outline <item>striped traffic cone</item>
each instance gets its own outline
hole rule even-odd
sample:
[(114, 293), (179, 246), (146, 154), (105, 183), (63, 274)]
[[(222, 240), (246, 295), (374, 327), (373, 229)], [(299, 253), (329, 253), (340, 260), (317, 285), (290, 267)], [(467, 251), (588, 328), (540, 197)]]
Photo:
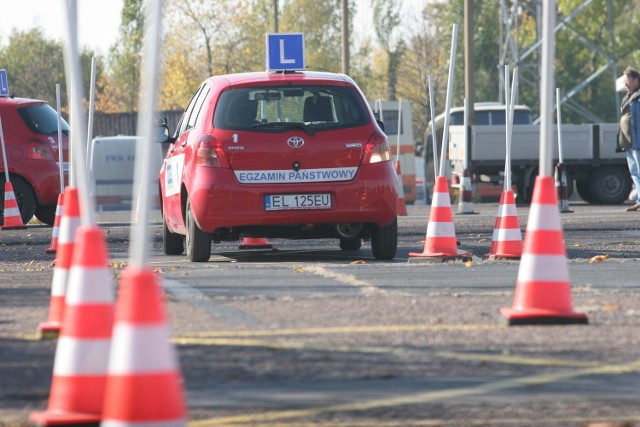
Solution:
[(62, 214), (63, 208), (63, 202), (64, 194), (59, 194), (56, 209), (56, 213), (54, 221), (54, 226), (53, 226), (51, 243), (49, 248), (45, 249), (45, 253), (56, 253), (58, 241), (60, 220)]
[(255, 238), (243, 237), (242, 243), (239, 245), (239, 249), (270, 249), (274, 246), (265, 238)]
[(521, 260), (512, 308), (502, 308), (500, 313), (507, 318), (509, 325), (548, 324), (588, 324), (587, 315), (573, 311), (564, 241), (553, 177), (547, 176), (537, 176), (535, 184), (525, 238), (523, 254)]
[(121, 274), (119, 295), (116, 307), (116, 318), (113, 332), (103, 413), (102, 427), (143, 426), (186, 426), (186, 409), (181, 375), (166, 323), (164, 304), (164, 296), (155, 273), (151, 269), (129, 266)]
[(472, 254), (469, 252), (458, 250), (449, 192), (447, 182), (445, 176), (437, 176), (430, 211), (430, 215), (428, 223), (425, 243), (423, 253), (410, 252), (409, 257), (466, 257)]
[(70, 270), (63, 325), (57, 345), (50, 396), (47, 411), (30, 414), (30, 419), (40, 425), (99, 424), (102, 415), (114, 316), (114, 303), (112, 277), (107, 265), (107, 251), (103, 232), (96, 226), (87, 227), (82, 226), (77, 229), (77, 239), (73, 256), (73, 265)]
[(473, 199), (473, 192), (471, 180), (471, 173), (469, 169), (464, 169), (462, 181), (460, 188), (460, 193), (458, 199), (458, 208), (457, 213), (462, 214), (477, 214), (474, 210)]
[(556, 167), (555, 176), (555, 182), (557, 194), (558, 195), (560, 212), (563, 213), (573, 213), (569, 206), (569, 191), (567, 181), (567, 174), (565, 165), (562, 163), (558, 163)]
[(505, 190), (502, 194), (500, 200), (491, 243), (490, 252), (485, 256), (491, 258), (507, 258), (520, 259), (522, 252), (522, 235), (517, 214), (514, 194), (512, 190)]
[(395, 165), (397, 176), (398, 189), (397, 210), (397, 216), (408, 216), (405, 199), (404, 186), (402, 178), (401, 167), (399, 160), (396, 160)]
[(4, 221), (0, 229), (7, 230), (26, 229), (26, 225), (23, 223), (20, 212), (11, 182), (7, 181), (6, 180), (4, 188)]
[(68, 187), (65, 191), (63, 213), (60, 222), (60, 235), (58, 240), (52, 284), (49, 318), (47, 322), (41, 323), (39, 327), (41, 338), (57, 338), (59, 334), (62, 324), (65, 302), (65, 297), (70, 269), (71, 267), (76, 232), (80, 224), (80, 210), (77, 189), (73, 187)]

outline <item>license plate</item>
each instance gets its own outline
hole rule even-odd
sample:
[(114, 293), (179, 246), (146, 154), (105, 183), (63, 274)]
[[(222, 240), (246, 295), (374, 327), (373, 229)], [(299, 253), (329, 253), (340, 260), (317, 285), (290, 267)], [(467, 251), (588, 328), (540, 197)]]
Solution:
[(329, 209), (332, 207), (331, 200), (331, 195), (327, 193), (319, 193), (315, 194), (292, 194), (270, 195), (265, 195), (265, 209), (269, 211), (282, 210), (294, 210), (317, 209)]

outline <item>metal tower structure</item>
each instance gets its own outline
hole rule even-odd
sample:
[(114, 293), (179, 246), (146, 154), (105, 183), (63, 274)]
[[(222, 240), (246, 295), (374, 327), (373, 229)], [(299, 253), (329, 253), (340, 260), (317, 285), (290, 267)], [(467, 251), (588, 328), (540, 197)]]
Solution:
[[(540, 82), (539, 61), (542, 42), (542, 4), (544, 0), (525, 1), (513, 0), (500, 0), (501, 25), (500, 32), (501, 43), (500, 48), (500, 75), (499, 99), (504, 102), (504, 66), (509, 64), (511, 69), (518, 67), (520, 76), (519, 81), (521, 85), (531, 85), (537, 89)], [(572, 21), (590, 6), (595, 0), (585, 0), (582, 4), (574, 9), (567, 16), (558, 16), (556, 22), (555, 33), (564, 32), (570, 35), (572, 39), (577, 41), (590, 49), (596, 54), (606, 59), (606, 63), (572, 88), (565, 91), (561, 97), (561, 104), (575, 111), (590, 122), (602, 122), (603, 120), (578, 101), (575, 95), (585, 88), (598, 77), (609, 70), (612, 74), (612, 84), (618, 76), (617, 60), (615, 50), (614, 27), (612, 0), (607, 0), (607, 22), (609, 33), (609, 46), (605, 47), (597, 44), (579, 29), (572, 25)], [(536, 23), (536, 35), (534, 44), (526, 46), (519, 46), (520, 38), (519, 18), (525, 11), (529, 15), (535, 17)], [(617, 106), (620, 101), (619, 94), (612, 88), (612, 96), (615, 96)], [(538, 105), (532, 105), (534, 111), (540, 110)]]

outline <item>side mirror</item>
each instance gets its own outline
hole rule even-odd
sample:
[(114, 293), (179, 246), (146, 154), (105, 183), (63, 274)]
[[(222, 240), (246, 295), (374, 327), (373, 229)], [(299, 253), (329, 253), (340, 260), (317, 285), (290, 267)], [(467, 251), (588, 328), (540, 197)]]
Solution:
[(170, 132), (166, 118), (161, 118), (156, 121), (156, 131), (154, 135), (154, 142), (163, 143), (171, 143), (175, 142), (171, 136), (170, 138)]
[(385, 131), (384, 122), (380, 121), (382, 120), (377, 119), (376, 121), (378, 125), (381, 129), (382, 131), (386, 133)]

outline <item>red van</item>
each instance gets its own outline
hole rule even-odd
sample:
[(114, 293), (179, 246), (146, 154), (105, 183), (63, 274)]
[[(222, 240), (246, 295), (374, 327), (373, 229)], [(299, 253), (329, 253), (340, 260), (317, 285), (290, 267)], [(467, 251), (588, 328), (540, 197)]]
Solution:
[[(54, 222), (58, 196), (60, 192), (59, 151), (57, 112), (44, 101), (31, 99), (8, 97), (0, 97), (0, 116), (2, 123), (9, 176), (20, 211), (23, 223), (28, 223), (34, 215), (41, 221), (52, 226)], [(63, 165), (65, 184), (67, 179), (69, 125), (62, 119), (62, 129)], [(0, 183), (2, 187), (0, 210), (0, 221), (3, 222), (5, 173), (4, 162), (0, 162)]]

